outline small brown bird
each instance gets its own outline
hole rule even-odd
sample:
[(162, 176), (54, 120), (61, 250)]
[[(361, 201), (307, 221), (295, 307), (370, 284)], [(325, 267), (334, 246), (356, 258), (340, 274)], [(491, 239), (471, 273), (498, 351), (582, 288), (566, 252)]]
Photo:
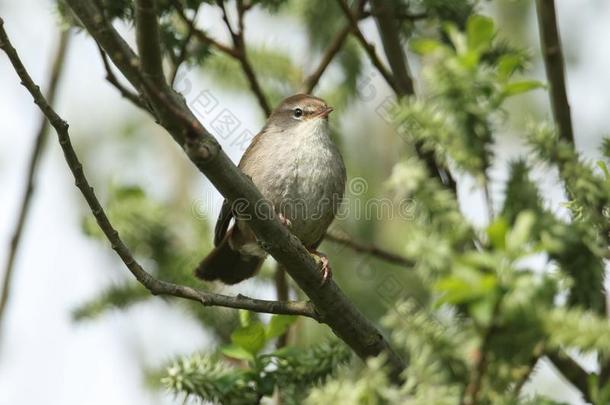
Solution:
[[(301, 241), (310, 252), (320, 258), (323, 282), (331, 275), (327, 257), (316, 250), (338, 210), (345, 189), (346, 171), (341, 155), (329, 135), (328, 115), (333, 111), (321, 98), (303, 94), (298, 94), (287, 98), (273, 111), (263, 129), (253, 139), (240, 161), (239, 168), (250, 177), (265, 198), (271, 202), (279, 218)], [(214, 248), (197, 268), (196, 275), (203, 280), (218, 280), (227, 284), (234, 284), (253, 276), (260, 268), (267, 254), (258, 243), (246, 220), (240, 218), (238, 206), (232, 207), (225, 199), (215, 229)], [(231, 219), (235, 216), (235, 225), (228, 230)]]

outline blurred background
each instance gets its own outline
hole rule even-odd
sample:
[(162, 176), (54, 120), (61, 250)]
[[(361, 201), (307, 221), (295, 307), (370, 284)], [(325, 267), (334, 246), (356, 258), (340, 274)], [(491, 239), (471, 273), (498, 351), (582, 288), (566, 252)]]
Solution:
[[(209, 348), (223, 340), (235, 319), (230, 311), (199, 309), (160, 298), (149, 298), (131, 284), (130, 276), (104, 241), (99, 240), (81, 196), (77, 191), (52, 132), (41, 161), (33, 203), (16, 260), (9, 301), (0, 334), (0, 404), (161, 404), (177, 402), (173, 396), (150, 386), (146, 371), (161, 367), (175, 356)], [(85, 33), (73, 33), (55, 107), (70, 124), (72, 137), (89, 177), (100, 197), (116, 215), (131, 246), (150, 268), (185, 276), (210, 247), (212, 228), (222, 200), (220, 194), (197, 172), (163, 130), (115, 91), (104, 79), (105, 72), (95, 44)], [(359, 64), (334, 62), (313, 93), (327, 98), (338, 107), (332, 123), (351, 181), (349, 203), (387, 196), (384, 181), (404, 152), (403, 142), (384, 119), (383, 105), (393, 93), (365, 57)], [(556, 1), (567, 69), (568, 95), (571, 103), (577, 150), (594, 159), (603, 134), (608, 136), (610, 96), (610, 52), (606, 51), (610, 30), (610, 3), (602, 0)], [(0, 261), (5, 262), (25, 182), (27, 162), (41, 116), (4, 55), (0, 59)], [(224, 148), (237, 163), (250, 136), (260, 130), (265, 119), (253, 95), (221, 77), (236, 67), (219, 60), (202, 69), (187, 67), (179, 71), (176, 86), (201, 119), (217, 135)], [(321, 248), (332, 260), (335, 280), (370, 319), (379, 319), (389, 305), (378, 294), (418, 296), (418, 280), (392, 265), (326, 242)], [(317, 66), (325, 40), (311, 46), (311, 29), (297, 4), (273, 16), (258, 8), (251, 11), (246, 19), (248, 40), (263, 52), (284, 52), (288, 60), (273, 59), (278, 72), (297, 84)], [(0, 1), (0, 15), (5, 21), (5, 27), (36, 83), (45, 83), (59, 35), (60, 18), (54, 2), (40, 0)], [(526, 76), (545, 81), (532, 2), (527, 0), (500, 0), (480, 3), (481, 13), (493, 16), (509, 42), (532, 51), (532, 67)], [(514, 99), (508, 105), (520, 122), (509, 122), (496, 139), (497, 159), (491, 173), (493, 201), (501, 203), (508, 160), (526, 152), (513, 128), (522, 128), (526, 121), (549, 117), (548, 96), (541, 90)], [(334, 229), (362, 242), (373, 243), (400, 254), (405, 231), (401, 218), (346, 217), (335, 222)], [(550, 366), (542, 365), (526, 388), (569, 403), (581, 403), (577, 394), (559, 379)], [(459, 195), (462, 211), (477, 225), (485, 225), (484, 197), (468, 178), (459, 178)], [(259, 298), (276, 299), (271, 258), (261, 276), (225, 290)], [(198, 24), (220, 42), (230, 42), (218, 8), (204, 5), (199, 13)], [(553, 174), (538, 168), (536, 174), (552, 209), (560, 213), (562, 193)], [(296, 345), (314, 341), (329, 333), (313, 322), (304, 320), (297, 325)], [(236, 119), (230, 132), (215, 131), (213, 121), (223, 114)], [(359, 24), (367, 37), (380, 46), (376, 25), (370, 18)], [(344, 103), (338, 90), (349, 80), (357, 96)], [(417, 57), (409, 60), (417, 85), (420, 72)], [(347, 60), (358, 46), (350, 41), (342, 57)], [(133, 42), (133, 31), (126, 25), (120, 29)]]

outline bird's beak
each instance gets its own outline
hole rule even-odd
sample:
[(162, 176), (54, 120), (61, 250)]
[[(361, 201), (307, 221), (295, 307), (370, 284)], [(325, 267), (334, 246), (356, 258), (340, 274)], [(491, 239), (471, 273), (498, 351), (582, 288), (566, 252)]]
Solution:
[(330, 113), (334, 110), (332, 107), (326, 107), (322, 109), (316, 115), (316, 117), (318, 117), (327, 118)]

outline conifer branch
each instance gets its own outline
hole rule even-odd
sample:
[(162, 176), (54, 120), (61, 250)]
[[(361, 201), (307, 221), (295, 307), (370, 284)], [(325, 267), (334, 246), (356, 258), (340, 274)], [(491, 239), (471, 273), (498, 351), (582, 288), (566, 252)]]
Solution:
[(72, 146), (68, 129), (68, 124), (55, 112), (25, 69), (16, 51), (10, 42), (3, 26), (4, 22), (0, 18), (0, 48), (5, 52), (24, 86), (56, 131), (59, 143), (64, 153), (65, 159), (78, 187), (90, 208), (100, 228), (117, 254), (136, 279), (154, 295), (165, 295), (179, 297), (199, 302), (205, 306), (220, 306), (234, 308), (246, 309), (257, 312), (280, 314), (301, 315), (318, 320), (318, 316), (310, 302), (283, 302), (253, 299), (242, 295), (238, 295), (234, 297), (200, 290), (159, 280), (150, 275), (136, 260), (129, 249), (123, 242), (118, 232), (111, 224), (92, 187), (86, 177), (81, 163)]
[[(29, 159), (28, 169), (25, 184), (24, 193), (22, 197), (16, 224), (11, 239), (6, 264), (4, 268), (0, 297), (0, 330), (1, 330), (7, 305), (10, 295), (10, 291), (16, 256), (19, 249), (24, 227), (27, 220), (32, 199), (35, 189), (35, 179), (40, 159), (48, 138), (49, 122), (46, 116), (42, 115), (38, 130), (35, 137), (34, 144)], [(52, 65), (46, 88), (48, 101), (51, 105), (55, 103), (57, 91), (63, 69), (70, 38), (70, 34), (67, 30), (61, 32), (57, 49), (53, 57)]]
[(550, 87), (549, 91), (554, 119), (559, 130), (560, 138), (574, 144), (574, 139), (570, 109), (566, 88), (565, 71), (564, 61), (558, 27), (554, 0), (536, 0), (537, 12), (539, 29), (543, 58)]

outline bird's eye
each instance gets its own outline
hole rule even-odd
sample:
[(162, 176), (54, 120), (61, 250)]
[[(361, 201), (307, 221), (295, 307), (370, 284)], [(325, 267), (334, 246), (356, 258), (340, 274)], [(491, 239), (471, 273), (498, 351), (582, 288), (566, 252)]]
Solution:
[(299, 118), (302, 117), (303, 113), (303, 110), (299, 108), (296, 108), (294, 111), (294, 116), (295, 118)]

